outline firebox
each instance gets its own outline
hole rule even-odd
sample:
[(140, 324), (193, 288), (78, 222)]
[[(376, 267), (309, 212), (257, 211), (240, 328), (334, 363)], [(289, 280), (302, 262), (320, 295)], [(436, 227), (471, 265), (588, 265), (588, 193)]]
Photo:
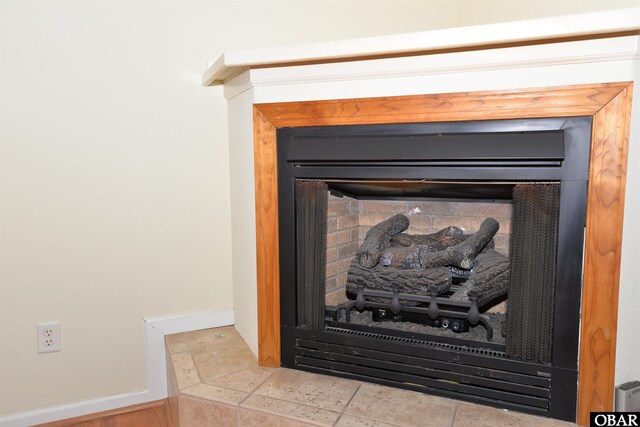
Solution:
[(367, 381), (575, 422), (576, 410), (579, 322), (591, 117), (565, 118), (381, 125), (281, 128), (277, 133), (282, 366)]

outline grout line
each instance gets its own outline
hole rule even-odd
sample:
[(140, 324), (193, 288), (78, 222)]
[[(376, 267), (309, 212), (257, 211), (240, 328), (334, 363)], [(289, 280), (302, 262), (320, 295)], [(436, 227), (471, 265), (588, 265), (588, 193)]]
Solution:
[(363, 384), (359, 384), (357, 388), (349, 400), (340, 413), (333, 425), (335, 426), (342, 417), (347, 408), (355, 397), (362, 385)]
[[(196, 361), (191, 347), (187, 338), (188, 331), (185, 335), (185, 341), (189, 349), (188, 351), (194, 363), (200, 382), (201, 383), (212, 385), (204, 381), (203, 377), (200, 371), (198, 362)], [(207, 379), (207, 381), (213, 380), (224, 376), (234, 374), (250, 368), (242, 368), (235, 371), (221, 374)], [(210, 328), (205, 330), (218, 329), (216, 328)], [(235, 329), (234, 325), (229, 325), (231, 326)], [(224, 388), (230, 389), (228, 387), (221, 387)], [(222, 327), (228, 327), (227, 325)], [(195, 330), (190, 332), (196, 332)], [(240, 389), (236, 391), (241, 391)], [(246, 346), (246, 341), (245, 344)], [(185, 352), (180, 352), (183, 353)]]
[(252, 396), (254, 392), (268, 380), (273, 374), (273, 372), (271, 372), (259, 385), (254, 388), (251, 392), (247, 393), (247, 396), (238, 402), (237, 407), (237, 427), (241, 427), (240, 416), (241, 411), (242, 407), (241, 406), (248, 398)]
[(248, 393), (247, 397), (246, 397), (239, 402), (238, 404), (239, 408), (240, 406), (245, 401), (251, 396), (265, 383), (269, 380), (275, 371), (275, 369), (279, 369), (280, 368), (275, 368), (273, 372), (272, 372), (258, 385), (250, 392)]
[[(333, 410), (327, 409), (317, 406), (306, 403), (269, 396), (265, 395), (258, 394), (256, 395), (265, 398), (282, 402), (290, 403), (311, 408), (329, 412), (338, 413), (338, 412)], [(261, 412), (264, 412), (294, 419), (298, 419), (293, 416), (278, 413), (263, 409), (257, 408), (250, 407), (246, 408)], [(310, 423), (314, 421), (312, 421), (304, 421)]]
[(211, 399), (211, 398), (195, 395), (185, 394), (181, 394), (180, 397), (203, 402), (212, 403), (212, 404), (224, 406), (233, 409), (238, 408), (237, 404), (225, 401)]
[(185, 341), (189, 350), (189, 354), (192, 360), (195, 367), (196, 372), (198, 376), (199, 382), (199, 384), (203, 383), (202, 378), (200, 371), (198, 367), (198, 364), (193, 356), (193, 352), (191, 347), (187, 338), (187, 333), (185, 333)]
[[(260, 408), (248, 406), (241, 408), (247, 410), (261, 413), (275, 416), (280, 418), (284, 418), (290, 420), (305, 423), (310, 425), (314, 425), (322, 427), (326, 427), (328, 424), (321, 424), (321, 422), (297, 417), (293, 415), (281, 413), (265, 408)], [(277, 401), (302, 406), (313, 409), (321, 411), (325, 411), (334, 413), (338, 415), (338, 412), (305, 403), (262, 395), (258, 395), (258, 396)]]
[[(243, 371), (250, 369), (251, 369), (251, 367), (247, 368), (247, 367), (239, 369), (238, 370), (220, 374), (206, 379), (207, 380), (202, 380), (203, 383), (227, 389), (234, 390), (233, 388), (228, 387), (224, 387), (213, 384), (211, 384), (206, 381), (211, 381), (230, 375), (236, 374)], [(243, 391), (241, 390), (237, 390), (235, 391)], [(195, 358), (194, 361), (195, 363)]]
[[(185, 333), (179, 333), (175, 334), (165, 335), (164, 338), (166, 349), (169, 355), (177, 354), (186, 352), (190, 351), (190, 349), (186, 340), (186, 336)], [(174, 335), (183, 335), (184, 341), (185, 345), (186, 344), (187, 348), (186, 350), (178, 351), (172, 351), (171, 346), (169, 343), (168, 337), (172, 336), (176, 336)], [(157, 328), (154, 329), (158, 330)]]
[(238, 401), (237, 412), (237, 427), (241, 427), (240, 418), (241, 406), (248, 398), (252, 396), (254, 392), (264, 384), (273, 374), (273, 372), (271, 372), (261, 383), (250, 392), (248, 393), (246, 397), (239, 402)]
[(269, 374), (264, 381), (263, 381), (258, 385), (251, 391), (249, 392), (228, 386), (224, 386), (210, 383), (206, 381), (211, 381), (229, 375), (246, 371), (253, 368), (245, 368), (228, 374), (224, 374), (219, 376), (213, 377), (202, 382), (205, 384), (221, 388), (228, 390), (236, 391), (248, 394), (249, 395), (253, 394), (253, 392), (271, 377), (272, 373)]
[[(307, 420), (290, 415), (275, 412), (264, 408), (244, 407), (245, 409), (253, 411), (267, 414), (295, 421), (302, 422), (312, 425), (325, 426), (327, 424), (320, 424), (319, 422), (311, 420)], [(305, 403), (269, 396), (259, 394), (255, 394), (265, 398), (297, 405), (329, 412), (338, 413), (338, 412)], [(238, 404), (239, 409), (242, 404), (259, 389), (262, 385), (268, 381), (276, 370), (282, 370), (286, 368), (274, 368), (274, 372), (255, 388), (253, 392), (249, 393), (249, 395)], [(358, 387), (349, 401), (349, 404), (361, 386), (359, 384)], [(341, 413), (340, 412), (336, 422), (339, 420)], [(323, 375), (321, 374), (313, 374), (316, 375)]]
[(189, 349), (182, 351), (172, 352), (169, 350), (167, 350), (169, 356), (175, 355), (176, 354), (180, 354), (190, 352), (190, 350)]
[(455, 422), (457, 414), (458, 404), (459, 403), (455, 403), (453, 414), (450, 427), (454, 427)]

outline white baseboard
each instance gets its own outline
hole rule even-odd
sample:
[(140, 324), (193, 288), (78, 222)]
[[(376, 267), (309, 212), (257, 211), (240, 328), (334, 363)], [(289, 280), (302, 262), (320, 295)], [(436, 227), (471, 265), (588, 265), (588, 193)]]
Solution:
[(29, 411), (0, 417), (0, 427), (22, 427), (76, 417), (166, 398), (167, 394), (167, 385), (165, 343), (165, 335), (223, 326), (234, 325), (234, 313), (232, 309), (223, 310), (205, 310), (184, 315), (148, 318), (143, 321), (145, 348), (146, 389), (138, 392), (131, 392), (68, 404)]
[(185, 315), (149, 318), (144, 319), (145, 349), (147, 388), (154, 397), (149, 401), (167, 398), (167, 384), (165, 348), (165, 335), (231, 325), (234, 324), (234, 313), (232, 309), (224, 310), (207, 310)]

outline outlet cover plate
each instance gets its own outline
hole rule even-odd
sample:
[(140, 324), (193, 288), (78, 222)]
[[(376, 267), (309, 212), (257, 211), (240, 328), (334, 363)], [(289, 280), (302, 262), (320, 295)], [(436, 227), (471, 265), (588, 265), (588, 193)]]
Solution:
[(61, 350), (61, 343), (60, 322), (56, 321), (52, 322), (37, 323), (37, 339), (38, 353), (56, 352)]

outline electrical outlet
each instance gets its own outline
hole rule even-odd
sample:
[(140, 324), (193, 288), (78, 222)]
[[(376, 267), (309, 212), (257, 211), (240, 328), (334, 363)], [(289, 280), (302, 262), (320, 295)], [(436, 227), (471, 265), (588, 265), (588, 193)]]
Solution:
[(56, 321), (55, 322), (37, 323), (37, 335), (38, 353), (55, 352), (61, 350), (61, 343), (60, 322)]

